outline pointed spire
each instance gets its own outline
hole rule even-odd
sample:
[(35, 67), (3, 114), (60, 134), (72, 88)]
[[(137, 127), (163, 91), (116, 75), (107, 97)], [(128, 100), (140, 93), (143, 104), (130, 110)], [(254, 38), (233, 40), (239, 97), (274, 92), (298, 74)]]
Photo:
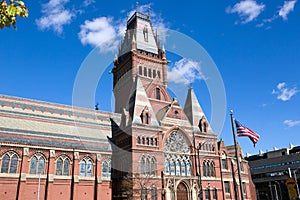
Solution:
[(136, 0), (136, 12), (138, 12), (138, 4), (139, 4), (138, 0)]
[[(206, 120), (205, 116), (201, 107), (195, 94), (193, 89), (191, 88), (189, 88), (184, 108), (184, 112), (189, 120), (193, 128), (193, 131), (196, 132), (200, 133), (199, 123), (202, 119), (206, 121), (207, 125), (208, 124)], [(210, 132), (211, 130), (209, 124), (207, 128), (208, 129), (207, 132)]]

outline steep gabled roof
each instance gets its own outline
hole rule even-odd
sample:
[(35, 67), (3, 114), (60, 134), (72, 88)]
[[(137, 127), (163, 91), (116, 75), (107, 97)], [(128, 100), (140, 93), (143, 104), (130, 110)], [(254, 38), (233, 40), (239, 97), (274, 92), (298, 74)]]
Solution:
[[(184, 109), (184, 111), (190, 122), (193, 127), (193, 131), (196, 132), (200, 133), (199, 123), (203, 116), (206, 118), (204, 113), (192, 88), (189, 88), (185, 104)], [(208, 132), (212, 132), (212, 131), (209, 125), (208, 130)]]
[(133, 124), (143, 124), (141, 119), (141, 115), (146, 108), (149, 113), (150, 121), (150, 126), (159, 126), (159, 124), (156, 118), (155, 114), (149, 101), (146, 93), (142, 83), (138, 75), (137, 77), (136, 75), (136, 79), (131, 91), (129, 100), (129, 104), (127, 109), (129, 112), (130, 118), (132, 119), (131, 122)]

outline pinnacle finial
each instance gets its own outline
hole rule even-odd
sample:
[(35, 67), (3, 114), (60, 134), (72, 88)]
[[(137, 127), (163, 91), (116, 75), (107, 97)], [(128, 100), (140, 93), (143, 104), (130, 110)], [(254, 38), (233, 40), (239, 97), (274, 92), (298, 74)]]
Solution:
[(136, 12), (138, 12), (138, 4), (139, 4), (138, 0), (136, 0)]

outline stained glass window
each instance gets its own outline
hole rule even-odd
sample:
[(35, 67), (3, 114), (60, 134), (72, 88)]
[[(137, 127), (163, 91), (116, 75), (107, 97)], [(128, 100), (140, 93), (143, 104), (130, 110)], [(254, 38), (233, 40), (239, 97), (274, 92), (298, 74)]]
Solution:
[(188, 153), (189, 151), (189, 146), (184, 137), (181, 133), (177, 132), (172, 132), (166, 140), (164, 145), (164, 149), (166, 152), (179, 153)]
[(182, 176), (186, 176), (186, 169), (185, 162), (183, 161), (181, 161), (181, 172)]
[(165, 171), (166, 175), (187, 176), (191, 176), (191, 167), (189, 155), (189, 147), (188, 143), (182, 133), (176, 131), (171, 133), (164, 143), (165, 159)]
[(176, 176), (180, 176), (181, 174), (180, 164), (178, 160), (176, 162)]
[(45, 164), (45, 158), (41, 155), (43, 154), (38, 153), (33, 156), (32, 157), (30, 161), (30, 172), (28, 173), (33, 174), (44, 174)]
[(18, 159), (18, 155), (17, 157), (16, 153), (12, 152), (7, 152), (2, 158), (1, 173), (17, 173)]
[(90, 159), (88, 158), (83, 158), (85, 159), (81, 160), (80, 165), (80, 176), (91, 177), (93, 174), (93, 165)]
[(69, 158), (65, 156), (60, 156), (56, 161), (56, 175), (60, 175), (69, 176), (70, 162)]
[(107, 160), (103, 162), (102, 165), (102, 176), (105, 177), (109, 178), (111, 175), (111, 164), (110, 160)]
[(170, 167), (169, 162), (167, 159), (165, 162), (165, 174), (168, 175), (170, 174)]

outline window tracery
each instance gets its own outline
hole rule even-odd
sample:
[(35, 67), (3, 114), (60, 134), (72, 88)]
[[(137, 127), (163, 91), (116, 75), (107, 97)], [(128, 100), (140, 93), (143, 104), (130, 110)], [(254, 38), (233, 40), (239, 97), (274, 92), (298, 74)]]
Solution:
[(18, 161), (18, 157), (16, 153), (12, 151), (5, 153), (3, 157), (2, 156), (1, 170), (0, 172), (3, 173), (17, 173)]
[(186, 176), (191, 176), (191, 163), (189, 155), (189, 147), (188, 143), (182, 133), (181, 133), (177, 131), (171, 133), (165, 141), (164, 143), (165, 159), (165, 175)]

